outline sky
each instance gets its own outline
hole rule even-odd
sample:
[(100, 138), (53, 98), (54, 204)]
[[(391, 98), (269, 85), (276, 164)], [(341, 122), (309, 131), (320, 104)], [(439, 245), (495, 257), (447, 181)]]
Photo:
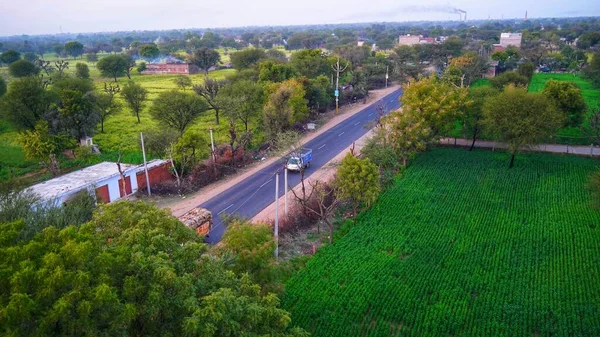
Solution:
[(433, 0), (408, 1), (404, 0), (301, 0), (297, 1), (281, 0), (131, 0), (0, 0), (0, 36), (28, 34), (28, 35), (47, 34), (66, 33), (203, 28), (282, 25), (325, 24), (360, 22), (438, 20), (459, 19), (459, 14), (450, 13), (454, 7), (466, 11), (469, 19), (506, 18), (523, 18), (527, 10), (529, 17), (600, 16), (600, 0), (457, 0), (452, 2)]

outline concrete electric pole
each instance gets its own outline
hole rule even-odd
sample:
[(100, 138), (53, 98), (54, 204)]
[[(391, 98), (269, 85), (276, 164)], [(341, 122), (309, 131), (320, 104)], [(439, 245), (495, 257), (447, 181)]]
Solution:
[(334, 94), (335, 94), (336, 108), (336, 114), (338, 114), (339, 108), (339, 78), (340, 72), (344, 72), (348, 65), (348, 62), (342, 69), (340, 66), (340, 58), (338, 57), (335, 65), (332, 65), (333, 70), (336, 72), (336, 88)]
[(277, 171), (275, 181), (275, 213), (274, 234), (274, 240), (276, 245), (275, 250), (275, 257), (278, 258), (278, 246), (279, 216), (278, 198), (279, 186), (279, 171)]

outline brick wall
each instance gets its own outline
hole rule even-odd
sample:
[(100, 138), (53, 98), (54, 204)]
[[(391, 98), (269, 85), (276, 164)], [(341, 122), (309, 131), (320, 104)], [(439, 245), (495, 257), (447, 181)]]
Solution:
[[(154, 168), (149, 168), (148, 173), (150, 184), (151, 187), (158, 183), (167, 181), (174, 180), (174, 178), (169, 169), (171, 163), (167, 162), (162, 165), (153, 167)], [(139, 191), (146, 188), (146, 183), (145, 172), (146, 171), (142, 170), (137, 173), (137, 182)]]
[(199, 72), (199, 69), (194, 65), (187, 63), (159, 63), (155, 64), (148, 64), (146, 70), (141, 73), (143, 74), (194, 74)]

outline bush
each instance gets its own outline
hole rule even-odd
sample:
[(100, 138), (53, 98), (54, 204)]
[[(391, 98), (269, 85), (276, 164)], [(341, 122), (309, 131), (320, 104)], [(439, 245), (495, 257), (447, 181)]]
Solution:
[(89, 79), (90, 75), (89, 71), (89, 67), (86, 64), (78, 62), (77, 64), (76, 62), (76, 77), (80, 78), (81, 79)]
[(90, 53), (86, 54), (86, 60), (89, 62), (97, 62), (98, 60), (97, 54), (95, 53)]
[(527, 87), (530, 81), (527, 77), (521, 76), (518, 72), (514, 71), (507, 71), (495, 77), (490, 79), (491, 86), (499, 90), (503, 90), (503, 88), (509, 84), (513, 84), (516, 86)]
[(9, 72), (11, 76), (21, 78), (19, 77), (24, 77), (36, 75), (41, 71), (36, 65), (29, 61), (25, 60), (18, 60), (9, 65)]

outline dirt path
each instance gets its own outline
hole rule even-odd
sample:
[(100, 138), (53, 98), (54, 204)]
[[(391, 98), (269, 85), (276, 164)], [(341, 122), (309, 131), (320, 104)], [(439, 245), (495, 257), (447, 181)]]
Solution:
[[(156, 205), (162, 208), (170, 208), (174, 216), (179, 216), (185, 213), (191, 209), (207, 201), (238, 183), (279, 159), (277, 155), (240, 170), (238, 174), (229, 177), (204, 187), (197, 192), (180, 197), (167, 197), (154, 199)], [(341, 109), (339, 114), (335, 115), (333, 111), (324, 115), (327, 121), (315, 131), (304, 136), (301, 141), (303, 144), (322, 134), (341, 122), (361, 111), (367, 107), (374, 104), (382, 97), (398, 89), (400, 86), (393, 86), (386, 89), (371, 91), (366, 104), (355, 104), (351, 106), (346, 106)]]
[[(578, 146), (555, 144), (539, 144), (528, 149), (522, 149), (525, 151), (559, 153), (587, 156), (600, 156), (600, 148), (592, 146)], [(457, 138), (458, 139), (450, 138), (442, 138), (439, 143), (446, 145), (453, 145), (467, 147), (471, 147), (472, 140)], [(506, 149), (506, 145), (502, 143), (498, 142), (481, 140), (477, 140), (474, 147), (479, 148)]]

